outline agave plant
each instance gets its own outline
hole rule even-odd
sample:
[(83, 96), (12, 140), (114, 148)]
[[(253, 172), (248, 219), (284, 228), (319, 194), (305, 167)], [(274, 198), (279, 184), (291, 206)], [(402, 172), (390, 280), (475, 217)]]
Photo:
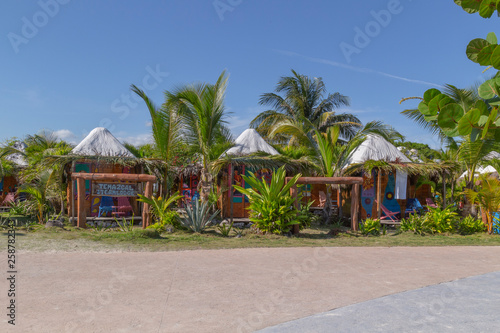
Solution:
[(183, 226), (195, 232), (201, 233), (214, 219), (219, 213), (219, 209), (211, 215), (209, 214), (210, 205), (207, 201), (202, 203), (198, 200), (194, 200), (191, 207), (189, 204), (186, 208), (187, 217), (180, 219)]

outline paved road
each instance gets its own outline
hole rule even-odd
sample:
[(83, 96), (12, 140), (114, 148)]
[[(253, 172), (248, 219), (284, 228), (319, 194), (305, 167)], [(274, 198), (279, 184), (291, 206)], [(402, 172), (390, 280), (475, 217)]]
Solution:
[[(273, 248), (145, 253), (140, 252), (110, 253), (19, 253), (17, 257), (16, 296), (16, 327), (9, 325), (5, 313), (0, 319), (0, 332), (217, 332), (250, 332), (335, 309), (341, 308), (390, 295), (397, 297), (399, 293), (477, 275), (500, 271), (500, 247), (446, 247), (404, 248)], [(0, 279), (0, 306), (5, 312), (8, 305), (7, 254), (0, 255), (0, 266), (3, 272)], [(387, 316), (400, 316), (397, 306), (385, 311)], [(457, 300), (443, 304), (451, 307)], [(452, 297), (445, 294), (445, 302)]]
[(296, 333), (367, 332), (409, 332), (498, 332), (500, 328), (500, 271), (487, 274), (422, 288), (415, 290), (383, 297), (282, 324), (259, 331), (261, 333), (277, 333), (281, 332)]

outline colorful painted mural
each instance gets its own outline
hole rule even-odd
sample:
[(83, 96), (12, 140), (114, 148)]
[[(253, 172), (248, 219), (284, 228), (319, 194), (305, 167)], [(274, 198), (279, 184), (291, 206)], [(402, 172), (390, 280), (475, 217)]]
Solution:
[(385, 191), (383, 202), (382, 204), (389, 210), (393, 212), (401, 212), (401, 208), (394, 195), (395, 189), (395, 176), (393, 172), (388, 173), (388, 181), (386, 186)]
[(363, 208), (366, 212), (366, 216), (369, 218), (372, 217), (372, 212), (375, 196), (375, 171), (372, 171), (371, 175), (364, 173), (363, 176), (363, 183), (361, 193), (361, 203)]

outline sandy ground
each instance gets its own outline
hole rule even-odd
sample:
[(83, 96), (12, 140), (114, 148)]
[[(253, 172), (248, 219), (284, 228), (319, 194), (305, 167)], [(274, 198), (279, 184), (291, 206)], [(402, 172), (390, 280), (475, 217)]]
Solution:
[(0, 332), (248, 332), (344, 306), (408, 290), (500, 270), (500, 247), (431, 247), (395, 248), (292, 248), (213, 250), (153, 253), (18, 253), (18, 272), (16, 278), (16, 327), (7, 324), (6, 308), (8, 304), (7, 253), (0, 258), (4, 278), (0, 279), (0, 307), (5, 312), (0, 323)]

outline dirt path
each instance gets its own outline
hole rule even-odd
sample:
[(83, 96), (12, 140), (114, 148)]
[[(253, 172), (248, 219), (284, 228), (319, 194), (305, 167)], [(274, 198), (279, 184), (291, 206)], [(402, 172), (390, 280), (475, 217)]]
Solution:
[[(26, 253), (18, 255), (16, 327), (9, 325), (5, 313), (0, 324), (0, 332), (249, 332), (283, 322), (386, 295), (430, 285), (500, 270), (500, 247), (416, 247), (412, 248), (325, 248), (247, 249), (150, 253)], [(5, 277), (0, 280), (0, 307), (6, 311), (8, 285)], [(5, 252), (0, 262), (6, 277), (6, 256)]]

